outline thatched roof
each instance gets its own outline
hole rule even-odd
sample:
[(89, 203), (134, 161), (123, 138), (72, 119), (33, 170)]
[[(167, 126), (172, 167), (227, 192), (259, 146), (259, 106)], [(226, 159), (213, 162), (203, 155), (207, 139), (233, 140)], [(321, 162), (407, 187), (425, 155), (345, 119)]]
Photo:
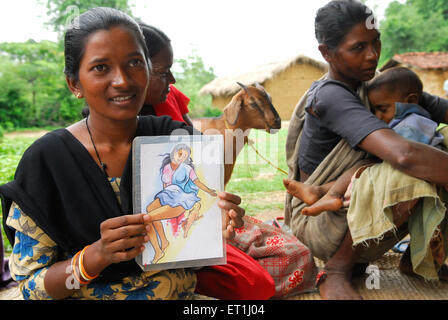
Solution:
[(257, 82), (261, 84), (272, 78), (279, 73), (285, 70), (294, 64), (309, 64), (324, 71), (327, 71), (327, 64), (302, 55), (284, 61), (271, 63), (260, 66), (249, 72), (231, 75), (214, 79), (214, 80), (202, 87), (199, 93), (201, 95), (210, 94), (214, 96), (227, 95), (232, 95), (239, 91), (241, 88), (236, 82), (240, 82), (246, 85), (252, 85)]

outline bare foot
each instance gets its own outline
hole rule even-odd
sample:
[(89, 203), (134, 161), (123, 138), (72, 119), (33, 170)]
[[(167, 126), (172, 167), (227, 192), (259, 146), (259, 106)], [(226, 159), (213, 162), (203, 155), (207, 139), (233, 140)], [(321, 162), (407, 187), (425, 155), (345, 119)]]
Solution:
[[(420, 275), (416, 274), (413, 270), (410, 253), (410, 247), (408, 246), (401, 259), (400, 260), (399, 266), (399, 270), (403, 273), (407, 275), (419, 277), (421, 277)], [(441, 267), (438, 273), (439, 277), (440, 280), (444, 281), (448, 281), (448, 265), (444, 263)]]
[(312, 205), (308, 207), (306, 207), (300, 212), (304, 215), (311, 216), (316, 216), (325, 211), (335, 211), (341, 208), (343, 204), (343, 200), (340, 198), (334, 197), (327, 193), (325, 195)]
[(287, 192), (303, 201), (309, 205), (313, 204), (320, 199), (320, 197), (324, 195), (319, 189), (319, 187), (309, 185), (293, 180), (287, 179), (283, 179), (283, 183), (287, 191)]
[(326, 277), (321, 283), (318, 287), (321, 297), (325, 300), (362, 300), (362, 297), (356, 292), (351, 283), (351, 272), (347, 272), (331, 270), (326, 270)]
[(156, 251), (153, 259), (152, 264), (154, 264), (158, 263), (158, 261), (164, 257), (165, 253), (162, 251), (158, 251), (157, 253)]

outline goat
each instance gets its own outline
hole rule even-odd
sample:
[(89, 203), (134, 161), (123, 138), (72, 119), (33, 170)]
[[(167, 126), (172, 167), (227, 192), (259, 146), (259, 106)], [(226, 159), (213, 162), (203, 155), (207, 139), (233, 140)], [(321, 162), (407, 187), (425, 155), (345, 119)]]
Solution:
[[(224, 187), (228, 183), (232, 174), (236, 159), (241, 150), (248, 141), (248, 135), (251, 129), (264, 129), (268, 132), (272, 129), (281, 129), (281, 119), (278, 113), (272, 104), (272, 100), (270, 96), (260, 84), (256, 83), (255, 86), (246, 86), (238, 82), (242, 89), (234, 95), (229, 103), (223, 110), (223, 115), (215, 118), (197, 118), (192, 121), (195, 128), (206, 134), (221, 134), (224, 136), (225, 156), (226, 160), (224, 166)], [(244, 133), (244, 139), (242, 144), (241, 139), (237, 139), (240, 132)], [(229, 159), (228, 152), (232, 153), (231, 163), (226, 159)], [(230, 129), (233, 134), (229, 136), (228, 131), (226, 135), (226, 129)], [(236, 131), (237, 135), (233, 135)]]

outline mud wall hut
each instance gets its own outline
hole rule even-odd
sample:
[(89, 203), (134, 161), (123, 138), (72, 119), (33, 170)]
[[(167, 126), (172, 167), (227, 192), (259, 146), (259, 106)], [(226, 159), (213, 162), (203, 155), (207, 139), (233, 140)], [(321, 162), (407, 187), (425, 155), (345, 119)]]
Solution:
[(268, 91), (272, 98), (273, 104), (277, 110), (282, 120), (289, 120), (296, 104), (310, 86), (312, 82), (322, 77), (327, 71), (327, 64), (302, 55), (284, 61), (272, 63), (260, 66), (249, 72), (231, 75), (214, 79), (214, 80), (204, 86), (199, 93), (202, 95), (210, 94), (212, 97), (212, 105), (222, 110), (230, 101), (234, 94), (238, 92), (241, 88), (237, 85), (237, 81), (247, 85), (252, 85), (257, 82), (262, 85)]

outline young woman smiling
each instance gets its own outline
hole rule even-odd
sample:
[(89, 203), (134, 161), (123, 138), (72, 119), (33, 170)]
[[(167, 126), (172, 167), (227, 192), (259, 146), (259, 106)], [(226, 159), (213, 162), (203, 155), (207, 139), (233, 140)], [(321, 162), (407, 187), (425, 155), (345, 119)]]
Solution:
[[(0, 187), (4, 215), (4, 225), (13, 248), (10, 266), (14, 279), (18, 282), (25, 299), (71, 298), (94, 299), (184, 299), (193, 296), (196, 286), (196, 274), (193, 270), (179, 269), (144, 273), (133, 259), (142, 252), (144, 242), (148, 241), (148, 217), (146, 213), (132, 215), (132, 184), (131, 145), (134, 137), (141, 135), (169, 135), (173, 130), (183, 129), (186, 134), (191, 134), (193, 129), (180, 122), (175, 122), (166, 117), (137, 117), (146, 97), (150, 67), (146, 45), (138, 23), (122, 12), (109, 8), (95, 8), (81, 15), (77, 20), (78, 24), (70, 27), (65, 34), (65, 72), (68, 86), (77, 98), (84, 98), (89, 108), (89, 116), (65, 129), (56, 130), (37, 140), (25, 153), (17, 169), (14, 181)], [(223, 231), (226, 238), (234, 236), (234, 227), (242, 227), (244, 211), (239, 205), (242, 200), (236, 195), (220, 192), (218, 206), (224, 210), (228, 223)]]

